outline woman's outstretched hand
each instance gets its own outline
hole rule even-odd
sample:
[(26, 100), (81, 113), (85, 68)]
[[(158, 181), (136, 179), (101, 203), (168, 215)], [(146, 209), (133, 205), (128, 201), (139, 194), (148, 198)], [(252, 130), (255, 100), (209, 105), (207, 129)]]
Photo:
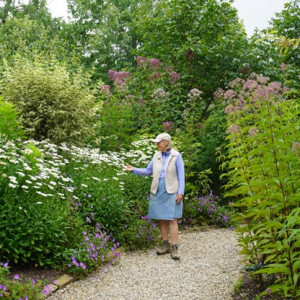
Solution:
[(126, 165), (125, 167), (124, 165), (124, 170), (127, 171), (133, 172), (131, 171), (133, 171), (133, 167), (131, 165), (127, 164)]

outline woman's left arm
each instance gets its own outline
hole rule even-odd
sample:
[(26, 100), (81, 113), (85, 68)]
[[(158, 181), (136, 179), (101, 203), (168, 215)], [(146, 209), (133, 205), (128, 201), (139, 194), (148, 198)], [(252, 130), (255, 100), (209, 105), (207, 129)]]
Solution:
[[(179, 185), (179, 187), (177, 199), (177, 203), (179, 203), (183, 198), (185, 187), (185, 178), (184, 163), (181, 154), (179, 153), (176, 160), (176, 166), (178, 179)], [(178, 195), (179, 196), (180, 196), (179, 198), (181, 198), (179, 202)]]

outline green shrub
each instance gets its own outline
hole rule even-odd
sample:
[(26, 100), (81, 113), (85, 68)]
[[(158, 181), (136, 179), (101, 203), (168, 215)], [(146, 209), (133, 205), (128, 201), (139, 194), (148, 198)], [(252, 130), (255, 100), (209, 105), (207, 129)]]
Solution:
[(2, 100), (1, 96), (0, 98), (0, 134), (4, 135), (9, 139), (15, 139), (19, 138), (24, 137), (24, 132), (21, 127), (20, 123), (18, 120), (19, 113), (18, 112), (14, 105)]
[(55, 143), (66, 142), (81, 143), (94, 131), (91, 125), (93, 98), (93, 96), (86, 85), (86, 80), (83, 79), (83, 75), (77, 75), (71, 79), (69, 74), (64, 66), (52, 59), (41, 57), (37, 57), (33, 62), (21, 57), (16, 56), (13, 64), (6, 66), (3, 78), (1, 81), (3, 95), (6, 100), (14, 104), (20, 112), (21, 122), (28, 137), (38, 140), (49, 139)]

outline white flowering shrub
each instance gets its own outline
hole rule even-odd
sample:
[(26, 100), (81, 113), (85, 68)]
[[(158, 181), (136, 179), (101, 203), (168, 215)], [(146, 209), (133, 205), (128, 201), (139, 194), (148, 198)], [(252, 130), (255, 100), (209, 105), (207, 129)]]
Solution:
[[(110, 234), (105, 240), (107, 244), (107, 249), (117, 248), (116, 239), (126, 244), (122, 234), (130, 224), (137, 224), (133, 219), (139, 220), (139, 226), (151, 226), (141, 216), (146, 215), (147, 203), (147, 191), (149, 195), (149, 178), (136, 177), (124, 171), (123, 167), (127, 161), (137, 166), (146, 166), (153, 154), (153, 150), (150, 146), (146, 151), (141, 151), (141, 142), (137, 142), (134, 146), (136, 150), (128, 151), (100, 153), (98, 150), (73, 146), (68, 148), (65, 144), (60, 146), (44, 141), (40, 142), (32, 140), (21, 142), (12, 142), (0, 137), (0, 252), (1, 260), (18, 263), (30, 261), (43, 265), (49, 265), (62, 264), (67, 261), (68, 269), (76, 274), (92, 269), (95, 265), (109, 261), (108, 250), (103, 252), (95, 260), (95, 251), (89, 252), (85, 243), (87, 235), (101, 246), (101, 236), (100, 231)], [(155, 227), (146, 230), (144, 243), (153, 241), (154, 236), (150, 236)], [(125, 238), (138, 239), (137, 233), (139, 229), (131, 226), (131, 236)], [(94, 253), (86, 262), (83, 252)], [(129, 189), (133, 191), (138, 190), (130, 195)], [(112, 233), (116, 240), (110, 239)], [(77, 251), (75, 257), (72, 248)], [(71, 259), (72, 255), (76, 258)]]

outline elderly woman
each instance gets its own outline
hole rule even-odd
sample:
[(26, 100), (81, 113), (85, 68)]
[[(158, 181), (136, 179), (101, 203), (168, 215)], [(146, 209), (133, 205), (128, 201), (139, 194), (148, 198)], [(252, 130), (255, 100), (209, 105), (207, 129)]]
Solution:
[[(158, 152), (156, 152), (147, 168), (135, 168), (129, 165), (126, 165), (125, 169), (136, 175), (153, 175), (153, 178), (150, 191), (151, 191), (149, 207), (149, 218), (159, 220), (160, 224), (160, 230), (163, 241), (162, 246), (157, 252), (158, 255), (169, 253), (174, 260), (178, 260), (180, 259), (177, 242), (178, 238), (178, 228), (177, 219), (182, 217), (183, 200), (185, 184), (184, 173), (184, 166), (181, 154), (172, 148), (171, 140), (171, 136), (166, 133), (160, 134), (152, 141), (157, 144)], [(172, 247), (169, 242), (169, 229), (170, 232)]]

